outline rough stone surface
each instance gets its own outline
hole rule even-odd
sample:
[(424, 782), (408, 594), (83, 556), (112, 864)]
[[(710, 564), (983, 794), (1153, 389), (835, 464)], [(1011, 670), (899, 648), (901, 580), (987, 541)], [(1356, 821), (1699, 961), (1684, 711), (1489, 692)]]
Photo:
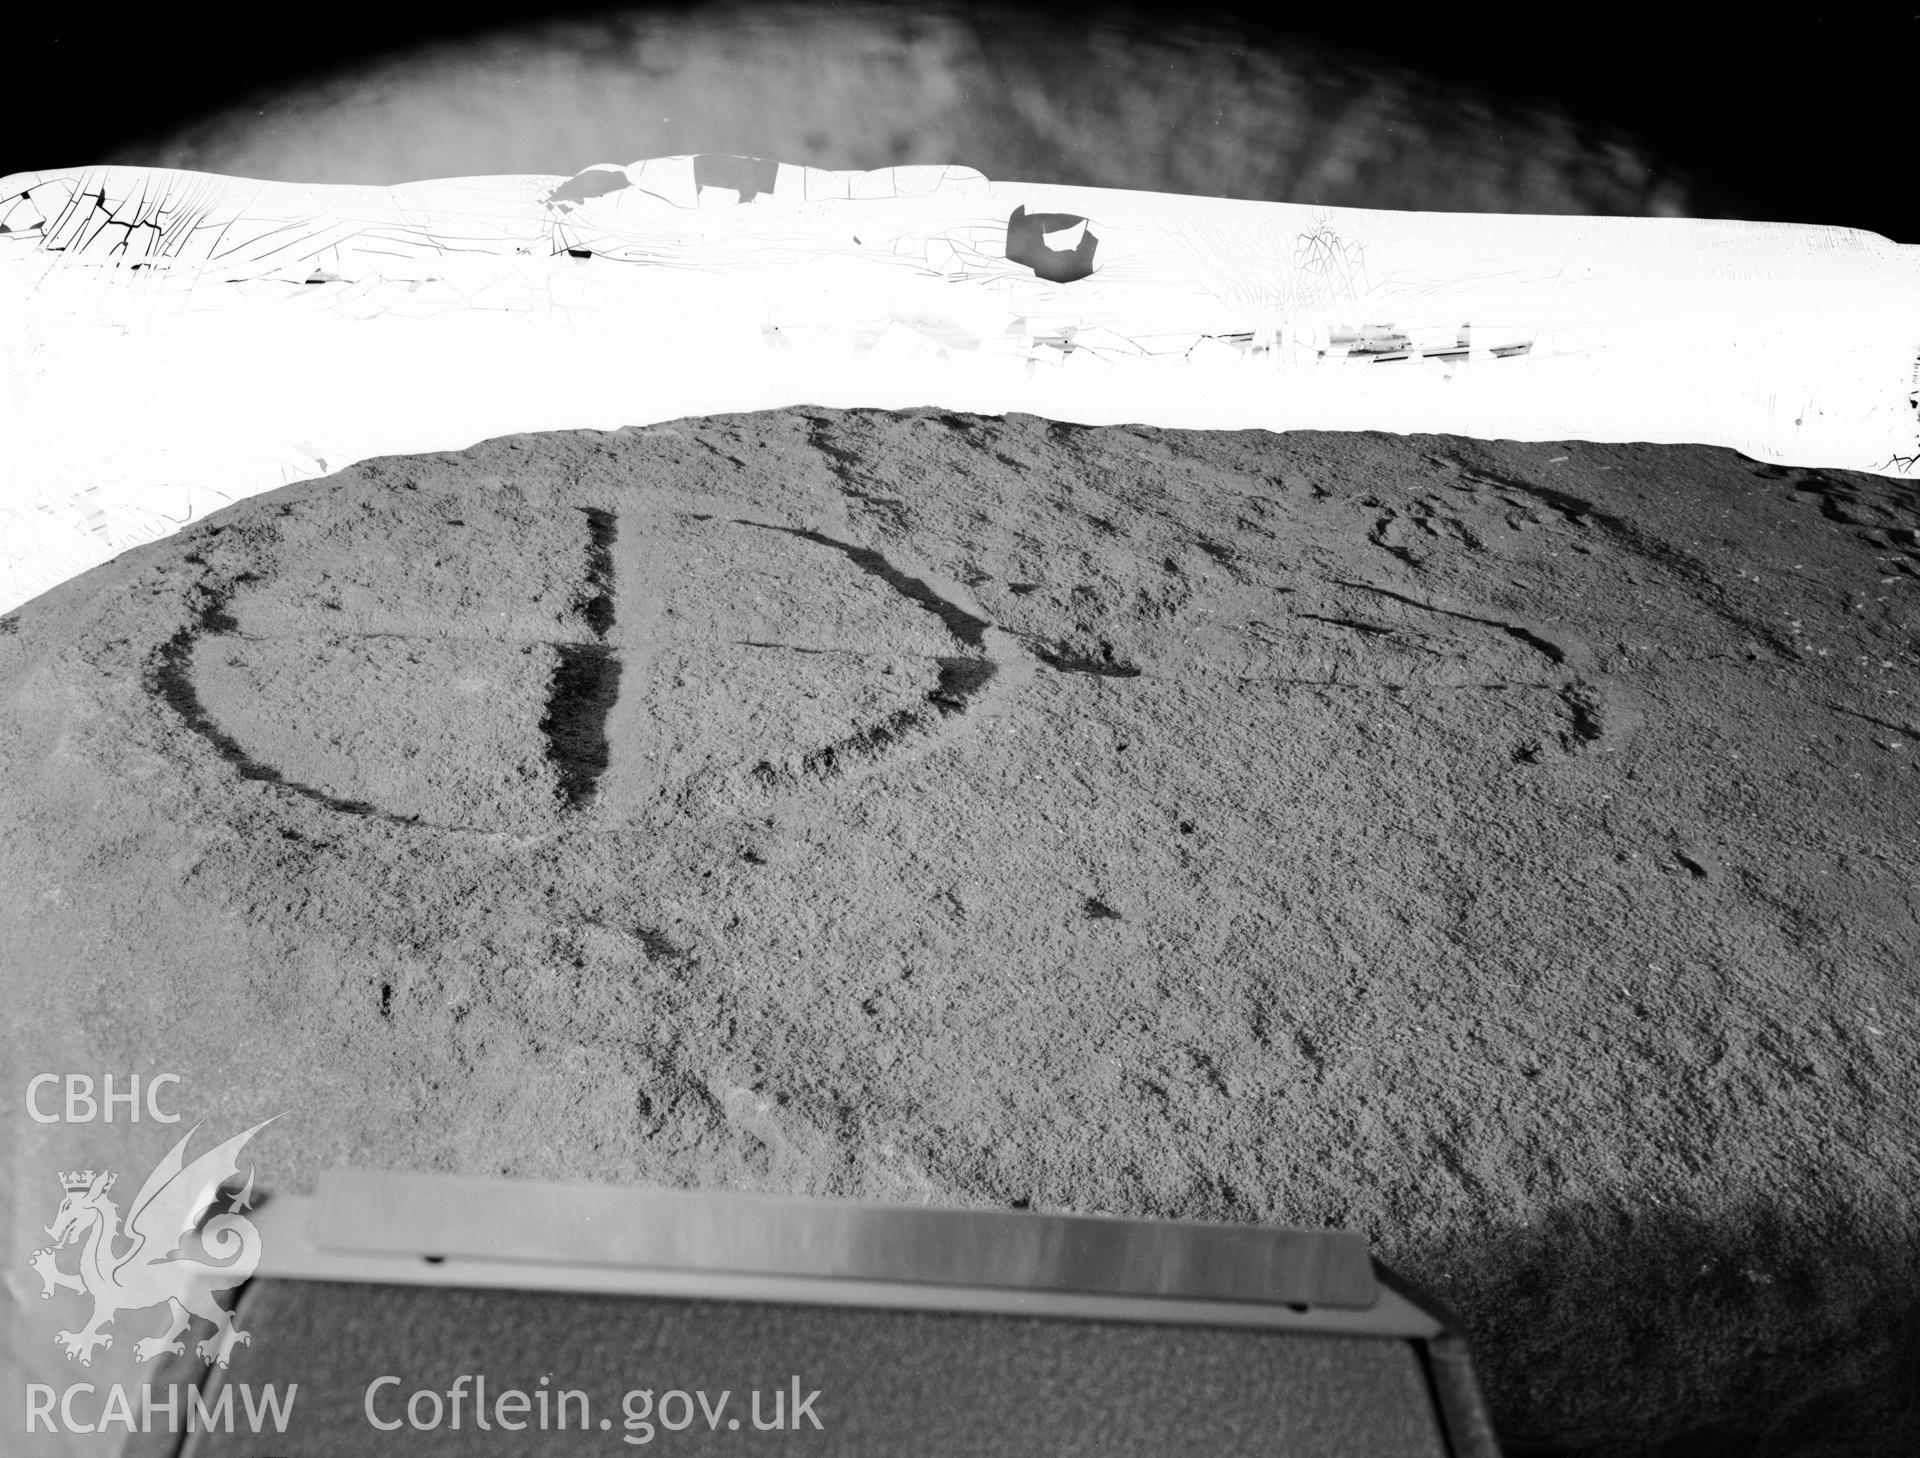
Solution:
[(492, 440), (461, 453), (376, 461), (251, 500), (76, 579), (0, 621), (0, 958), (17, 1066), (174, 1068), (214, 1128), (275, 1112), (272, 1183), (297, 1190), (337, 1163), (1361, 1228), (1386, 1260), (1462, 1312), (1503, 1431), (1611, 1453), (1897, 1453), (1920, 1441), (1916, 1127), (1920, 512), (1910, 488), (1874, 477), (1768, 468), (1716, 448), (1062, 427), (1036, 419), (796, 410), (635, 430)]

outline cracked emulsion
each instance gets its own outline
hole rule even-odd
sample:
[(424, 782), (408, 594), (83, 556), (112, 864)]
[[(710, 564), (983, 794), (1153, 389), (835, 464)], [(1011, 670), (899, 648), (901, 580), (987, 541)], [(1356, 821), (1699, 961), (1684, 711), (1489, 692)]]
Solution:
[[(1920, 459), (1920, 252), (1856, 230), (1677, 219), (1389, 213), (992, 181), (961, 166), (836, 173), (760, 159), (666, 157), (562, 177), (465, 178), (382, 188), (309, 187), (125, 167), (19, 174), (0, 181), (0, 299), (18, 325), (0, 333), (15, 411), (5, 423), (19, 490), (0, 503), (0, 609), (230, 501), (370, 457), (442, 449), (517, 431), (618, 427), (788, 405), (1021, 412), (1097, 426), (1130, 421), (1199, 429), (1358, 429), (1522, 439), (1696, 441), (1728, 445), (1767, 460), (1912, 476)], [(1875, 299), (1875, 330), (1833, 328)]]

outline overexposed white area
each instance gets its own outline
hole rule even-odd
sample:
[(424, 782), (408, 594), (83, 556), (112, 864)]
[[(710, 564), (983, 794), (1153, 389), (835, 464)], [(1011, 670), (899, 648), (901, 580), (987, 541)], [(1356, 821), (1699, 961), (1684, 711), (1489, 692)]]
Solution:
[(1920, 250), (1852, 229), (1694, 220), (1412, 213), (1338, 209), (1005, 182), (954, 166), (839, 173), (737, 159), (674, 157), (555, 176), (478, 177), (383, 188), (281, 184), (159, 169), (89, 168), (0, 179), (0, 472), (0, 610), (238, 499), (379, 455), (461, 449), (492, 435), (644, 425), (695, 415), (803, 405), (1017, 412), (1088, 424), (1434, 432), (1506, 439), (1683, 442), (1725, 445), (1767, 462), (1912, 476), (1920, 470)]

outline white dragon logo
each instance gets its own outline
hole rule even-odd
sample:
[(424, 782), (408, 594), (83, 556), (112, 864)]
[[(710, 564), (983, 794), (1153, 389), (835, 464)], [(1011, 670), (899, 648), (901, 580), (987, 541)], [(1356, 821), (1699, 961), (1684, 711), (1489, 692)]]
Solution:
[[(66, 1192), (52, 1225), (45, 1228), (56, 1244), (36, 1251), (28, 1263), (43, 1281), (42, 1300), (63, 1289), (92, 1297), (93, 1315), (83, 1330), (58, 1332), (56, 1340), (68, 1357), (90, 1367), (95, 1347), (112, 1347), (113, 1337), (101, 1331), (118, 1313), (166, 1304), (169, 1323), (163, 1333), (134, 1343), (135, 1361), (146, 1362), (166, 1353), (185, 1355), (180, 1337), (195, 1316), (214, 1325), (213, 1335), (195, 1346), (201, 1360), (226, 1368), (235, 1344), (251, 1342), (251, 1334), (236, 1327), (232, 1313), (217, 1302), (215, 1293), (239, 1286), (254, 1273), (261, 1244), (255, 1225), (238, 1212), (251, 1208), (253, 1185), (251, 1165), (243, 1188), (229, 1199), (227, 1209), (199, 1224), (199, 1217), (218, 1199), (222, 1186), (238, 1176), (237, 1153), (271, 1118), (184, 1164), (184, 1150), (199, 1126), (189, 1130), (153, 1170), (130, 1206), (123, 1231), (119, 1210), (107, 1196), (118, 1175), (88, 1170), (61, 1175)], [(178, 1254), (181, 1242), (198, 1225), (201, 1247), (223, 1265)], [(79, 1269), (71, 1274), (57, 1266), (57, 1251), (81, 1241)]]

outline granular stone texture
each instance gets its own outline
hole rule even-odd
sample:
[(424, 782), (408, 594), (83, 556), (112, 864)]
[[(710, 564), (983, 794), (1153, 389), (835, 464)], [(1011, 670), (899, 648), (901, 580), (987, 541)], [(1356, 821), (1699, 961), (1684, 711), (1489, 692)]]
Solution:
[(631, 430), (498, 439), (459, 453), (375, 461), (249, 500), (28, 603), (0, 631), (0, 956), (16, 1067), (175, 1070), (214, 1131), (286, 1111), (259, 1146), (282, 1190), (339, 1164), (1362, 1229), (1385, 1261), (1458, 1307), (1504, 1434), (1604, 1453), (1897, 1453), (1919, 1444), (1918, 1094), (1920, 509), (1909, 486), (1876, 477), (1772, 468), (1708, 447), (1069, 427), (1034, 419), (800, 409)]

